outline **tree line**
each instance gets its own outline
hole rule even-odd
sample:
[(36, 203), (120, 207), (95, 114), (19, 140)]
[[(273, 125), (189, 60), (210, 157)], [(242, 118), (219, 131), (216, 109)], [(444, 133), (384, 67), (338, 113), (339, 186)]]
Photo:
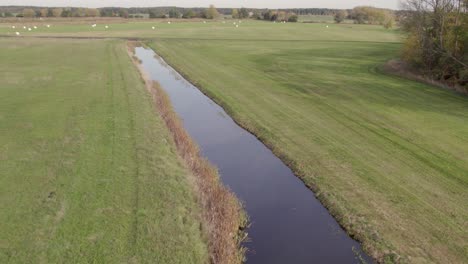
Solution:
[(387, 29), (395, 27), (395, 17), (396, 19), (395, 11), (387, 9), (378, 8), (367, 6), (358, 6), (351, 10), (340, 10), (336, 11), (334, 15), (334, 19), (336, 23), (342, 23), (346, 19), (353, 20), (355, 24), (375, 24), (382, 25)]
[(452, 86), (461, 86), (466, 90), (468, 82), (468, 0), (406, 0), (405, 5), (405, 11), (402, 15), (401, 26), (407, 35), (403, 50), (403, 59), (415, 67), (423, 71), (423, 73)]
[(0, 9), (0, 17), (26, 17), (30, 18), (39, 17), (96, 17), (102, 16), (101, 12), (97, 9), (93, 8), (38, 8), (28, 7), (14, 13), (11, 11), (7, 11)]
[[(16, 6), (4, 6), (0, 8), (0, 16), (3, 17), (92, 17), (113, 17), (136, 18), (150, 17), (151, 18), (207, 18), (212, 17), (213, 13), (208, 12), (211, 8), (192, 8), (170, 7), (131, 8), (108, 7), (95, 9), (93, 8), (78, 8), (72, 7), (62, 8), (52, 7)], [(231, 15), (235, 18), (245, 18), (252, 17), (258, 19), (263, 19), (265, 14), (270, 14), (270, 18), (274, 16), (273, 12), (278, 13), (281, 19), (284, 14), (288, 14), (288, 18), (294, 15), (332, 15), (338, 10), (323, 8), (306, 8), (284, 9), (273, 10), (249, 8), (241, 7), (243, 8), (216, 8), (217, 14), (227, 16)]]
[(298, 15), (295, 13), (291, 11), (279, 10), (278, 11), (274, 10), (267, 10), (259, 14), (255, 14), (255, 18), (262, 20), (270, 21), (285, 22), (297, 22), (298, 20)]

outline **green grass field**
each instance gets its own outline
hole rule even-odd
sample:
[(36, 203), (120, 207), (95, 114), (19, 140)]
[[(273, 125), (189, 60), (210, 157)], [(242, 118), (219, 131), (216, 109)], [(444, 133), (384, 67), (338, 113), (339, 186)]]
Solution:
[(152, 101), (128, 55), (125, 41), (105, 40), (76, 40), (0, 39), (0, 81), (0, 213), (0, 263), (208, 263), (207, 243), (201, 230), (200, 210), (191, 185), (191, 176), (178, 157), (171, 136), (152, 106)]
[[(411, 262), (464, 262), (468, 261), (466, 220), (468, 216), (468, 99), (430, 86), (382, 74), (377, 67), (397, 55), (401, 44), (393, 43), (397, 36), (395, 32), (367, 26), (357, 27), (341, 33), (341, 38), (338, 42), (334, 33), (345, 27), (337, 26), (325, 34), (319, 24), (314, 26), (296, 25), (307, 30), (300, 34), (305, 36), (303, 41), (267, 40), (196, 40), (184, 41), (161, 39), (154, 41), (152, 46), (173, 65), (219, 102), (242, 124), (273, 148), (275, 152), (288, 161), (308, 185), (316, 187), (319, 196), (350, 232), (360, 238), (372, 252), (395, 252)], [(319, 41), (309, 40), (307, 36), (318, 36)], [(386, 258), (398, 258), (390, 254)]]
[[(0, 23), (0, 35), (9, 36), (15, 36), (15, 31), (21, 33), (21, 37), (39, 36), (106, 37), (139, 38), (158, 38), (224, 40), (257, 40), (261, 41), (268, 40), (289, 41), (293, 40), (302, 41), (366, 41), (371, 40), (377, 42), (400, 42), (399, 37), (395, 34), (389, 34), (389, 31), (379, 26), (339, 24), (329, 24), (327, 29), (325, 24), (311, 23), (288, 23), (284, 24), (251, 20), (244, 20), (237, 29), (231, 20), (223, 21), (209, 21), (205, 24), (201, 22), (189, 22), (185, 20), (173, 21), (168, 25), (169, 20), (139, 21), (129, 21), (125, 23), (117, 21), (98, 21), (96, 29), (90, 26), (96, 22), (84, 21), (73, 24), (64, 23), (60, 24), (44, 21), (17, 23)], [(35, 24), (39, 28), (31, 31), (24, 30), (22, 26), (31, 27)], [(151, 30), (154, 25), (156, 30)], [(10, 28), (15, 25), (15, 29)], [(47, 28), (48, 23), (51, 27)], [(106, 24), (109, 28), (105, 28)]]
[[(2, 216), (0, 229), (9, 231), (0, 240), (3, 251), (19, 260), (28, 259), (26, 254), (60, 260), (65, 249), (92, 248), (90, 255), (82, 258), (124, 261), (126, 257), (147, 255), (168, 256), (174, 247), (164, 242), (164, 235), (175, 233), (174, 244), (187, 249), (178, 251), (177, 259), (205, 259), (206, 250), (197, 227), (195, 204), (192, 197), (176, 195), (166, 189), (156, 188), (164, 179), (153, 179), (140, 188), (159, 192), (140, 191), (140, 196), (151, 195), (176, 200), (181, 212), (153, 211), (141, 204), (143, 220), (165, 216), (175, 230), (145, 241), (134, 249), (161, 248), (162, 254), (144, 251), (139, 255), (116, 241), (126, 241), (134, 207), (116, 202), (114, 198), (127, 202), (134, 200), (135, 182), (130, 186), (122, 173), (135, 167), (140, 154), (126, 142), (133, 137), (138, 144), (162, 132), (167, 137), (159, 119), (134, 116), (133, 124), (142, 127), (132, 136), (127, 117), (110, 126), (109, 108), (97, 103), (108, 95), (112, 86), (125, 83), (119, 80), (122, 72), (126, 82), (137, 81), (136, 73), (127, 69), (129, 63), (119, 42), (105, 40), (38, 40), (27, 36), (56, 36), (144, 38), (163, 57), (224, 107), (235, 119), (262, 139), (300, 175), (351, 234), (363, 241), (366, 249), (376, 257), (415, 263), (464, 263), (468, 261), (467, 223), (468, 211), (468, 99), (447, 91), (382, 73), (378, 66), (399, 54), (401, 36), (397, 30), (386, 30), (379, 26), (361, 25), (330, 25), (311, 23), (284, 24), (253, 21), (244, 21), (238, 29), (230, 22), (183, 22), (152, 21), (109, 24), (108, 31), (100, 25), (94, 30), (87, 24), (57, 24), (48, 29), (41, 27), (36, 31), (22, 33), (22, 38), (2, 41), (1, 61), (2, 77), (0, 124), (2, 130), (1, 171), (6, 173), (1, 182)], [(153, 151), (156, 160), (145, 164), (147, 170), (157, 174), (166, 169), (178, 177), (172, 183), (175, 190), (184, 185), (185, 175), (169, 145), (159, 142)], [(97, 249), (88, 238), (106, 228), (121, 239), (108, 240)], [(115, 213), (115, 221), (109, 222), (95, 208), (124, 207), (128, 215)], [(118, 114), (123, 116), (142, 111), (137, 104), (124, 107), (120, 101), (112, 103)], [(108, 138), (102, 135), (122, 132), (114, 146), (127, 150), (110, 152)], [(12, 24), (0, 24), (0, 35), (13, 36)], [(47, 77), (52, 68), (61, 79), (38, 79), (37, 72)], [(68, 70), (73, 65), (81, 65), (86, 74)], [(55, 218), (60, 220), (53, 231), (45, 230)], [(69, 45), (80, 46), (84, 51), (81, 55)], [(48, 68), (41, 67), (47, 53)], [(59, 217), (63, 205), (67, 209), (63, 217)], [(36, 88), (43, 82), (47, 92)], [(84, 220), (90, 230), (80, 228)], [(98, 179), (107, 179), (112, 175), (112, 183)], [(107, 55), (105, 46), (115, 54)], [(102, 111), (97, 116), (88, 111)], [(90, 74), (91, 69), (103, 74)], [(182, 222), (173, 221), (183, 215)], [(95, 136), (83, 139), (82, 134)], [(64, 61), (63, 54), (72, 56)], [(25, 238), (34, 233), (33, 240)], [(73, 212), (82, 218), (70, 216)]]

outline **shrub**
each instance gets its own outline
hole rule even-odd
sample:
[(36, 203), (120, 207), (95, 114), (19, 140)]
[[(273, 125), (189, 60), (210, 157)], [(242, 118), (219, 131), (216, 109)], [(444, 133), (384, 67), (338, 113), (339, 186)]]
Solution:
[(298, 22), (298, 16), (294, 14), (295, 15), (291, 15), (288, 19), (288, 22)]
[(345, 10), (340, 10), (335, 14), (334, 19), (336, 23), (342, 23), (344, 21), (348, 14), (347, 13)]

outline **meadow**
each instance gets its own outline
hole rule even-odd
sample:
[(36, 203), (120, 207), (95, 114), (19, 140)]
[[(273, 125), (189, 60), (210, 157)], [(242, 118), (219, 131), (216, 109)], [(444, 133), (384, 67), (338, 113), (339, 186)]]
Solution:
[[(445, 90), (386, 74), (379, 67), (390, 59), (398, 57), (402, 36), (398, 30), (386, 30), (379, 26), (359, 25), (328, 25), (317, 23), (291, 23), (283, 24), (244, 20), (237, 29), (231, 21), (167, 23), (163, 20), (108, 23), (108, 30), (100, 24), (92, 30), (89, 23), (52, 24), (51, 29), (41, 26), (35, 31), (22, 33), (21, 38), (1, 41), (15, 50), (18, 43), (29, 43), (36, 51), (2, 52), (2, 82), (25, 89), (21, 76), (29, 76), (29, 85), (39, 83), (31, 76), (40, 68), (35, 57), (45, 53), (43, 45), (31, 45), (43, 41), (28, 36), (131, 38), (143, 40), (204, 92), (223, 106), (236, 121), (259, 137), (300, 176), (351, 235), (359, 239), (370, 254), (380, 261), (422, 263), (463, 263), (468, 261), (466, 221), (468, 217), (468, 98)], [(66, 173), (58, 173), (50, 180), (40, 172), (59, 158), (63, 159), (63, 170), (73, 170), (76, 161), (87, 165), (74, 184), (83, 190), (72, 199), (87, 199), (97, 187), (87, 176), (89, 172), (116, 170), (114, 163), (82, 161), (87, 158), (91, 161), (103, 159), (106, 148), (95, 150), (99, 145), (78, 143), (84, 154), (51, 152), (57, 157), (36, 154), (47, 147), (72, 150), (77, 148), (62, 148), (63, 144), (77, 144), (75, 140), (35, 146), (31, 141), (35, 135), (25, 134), (31, 125), (21, 120), (21, 116), (49, 129), (60, 123), (52, 119), (63, 118), (63, 126), (54, 133), (82, 133), (65, 129), (70, 122), (82, 122), (83, 129), (96, 129), (104, 123), (97, 121), (89, 122), (67, 99), (76, 103), (88, 111), (97, 107), (97, 101), (88, 96), (73, 95), (69, 79), (77, 73), (64, 70), (62, 82), (49, 81), (47, 94), (59, 93), (64, 85), (71, 90), (42, 105), (33, 102), (41, 97), (35, 96), (28, 100), (10, 90), (1, 89), (1, 129), (7, 131), (0, 158), (11, 161), (15, 150), (22, 154), (16, 164), (2, 163), (4, 175), (41, 175), (21, 180), (2, 177), (0, 186), (12, 192), (3, 191), (2, 204), (8, 212), (0, 223), (12, 225), (0, 230), (11, 230), (5, 241), (14, 241), (13, 230), (20, 230), (26, 235), (36, 225), (48, 226), (61, 206), (58, 199), (48, 211), (28, 215), (21, 227), (12, 220), (20, 215), (13, 210), (22, 200), (25, 212), (37, 207), (29, 202), (54, 191), (50, 186), (72, 187), (65, 181)], [(51, 43), (67, 41), (60, 52), (50, 50), (52, 67), (62, 59), (58, 54), (70, 54), (69, 62), (92, 59), (70, 52), (69, 46), (84, 42), (99, 43), (121, 43), (114, 40), (47, 40)], [(124, 69), (130, 66), (119, 55), (121, 50), (115, 48), (115, 56), (104, 57), (95, 52), (93, 68), (120, 59), (121, 70), (112, 69), (110, 76), (135, 74)], [(190, 232), (178, 229), (182, 237), (193, 234), (184, 245), (196, 242), (191, 252), (202, 260), (204, 249), (198, 231), (189, 228)], [(106, 86), (105, 78), (92, 75), (81, 79), (76, 88), (92, 82), (91, 90)], [(13, 36), (12, 23), (0, 25), (0, 35)], [(26, 59), (32, 69), (29, 75), (7, 72), (27, 70), (21, 68)], [(164, 153), (164, 162), (177, 164), (175, 154)], [(60, 107), (64, 107), (77, 116), (67, 121)], [(27, 197), (19, 196), (18, 190), (25, 190), (24, 182), (31, 184)], [(32, 86), (27, 91), (28, 96), (46, 94)], [(82, 45), (87, 54), (94, 54), (95, 45)], [(33, 165), (21, 159), (33, 159), (35, 154), (43, 158)], [(88, 245), (80, 231), (75, 243)], [(146, 121), (148, 126), (161, 126), (160, 120)], [(109, 132), (124, 133), (125, 129), (109, 128)], [(193, 198), (187, 197), (181, 204), (189, 205)], [(168, 169), (165, 163), (159, 163), (158, 170)], [(173, 164), (181, 178), (185, 172)], [(128, 109), (122, 107), (119, 114), (128, 115)], [(62, 228), (76, 228), (71, 217), (70, 224)], [(23, 240), (17, 240), (13, 247), (18, 249)], [(108, 191), (102, 201), (116, 193)], [(38, 237), (38, 244), (45, 248), (45, 243)], [(41, 216), (44, 222), (34, 221)], [(111, 254), (116, 258), (125, 254)], [(188, 216), (193, 225), (197, 222)], [(167, 251), (169, 245), (161, 244)], [(108, 97), (101, 95), (99, 101)], [(101, 228), (112, 228), (113, 224)]]
[[(153, 39), (167, 38), (188, 40), (193, 39), (218, 40), (249, 40), (306, 41), (368, 41), (370, 36), (374, 42), (400, 42), (399, 36), (395, 34), (389, 34), (387, 30), (377, 26), (344, 24), (338, 25), (332, 24), (326, 29), (326, 25), (317, 23), (288, 23), (284, 24), (251, 20), (233, 20), (213, 21), (195, 20), (180, 20), (176, 21), (167, 19), (145, 20), (100, 19), (94, 20), (79, 20), (73, 19), (64, 21), (28, 20), (4, 23), (0, 23), (0, 36), (15, 36), (15, 32), (21, 33), (20, 37), (85, 37)], [(23, 27), (32, 28), (31, 32)], [(90, 25), (96, 24), (95, 29)], [(237, 28), (234, 23), (239, 24)]]
[(270, 34), (263, 39), (209, 40), (198, 39), (183, 41), (161, 38), (152, 42), (151, 46), (182, 73), (223, 106), (237, 121), (256, 135), (285, 160), (317, 195), (349, 232), (363, 242), (368, 251), (377, 259), (391, 261), (428, 262), (463, 262), (467, 260), (466, 237), (468, 166), (468, 137), (468, 99), (451, 92), (385, 74), (378, 67), (390, 59), (397, 57), (400, 48), (398, 31), (387, 31), (378, 27), (334, 25), (326, 30), (322, 24), (285, 25), (304, 31), (299, 34), (281, 31), (274, 35), (291, 34), (289, 38), (272, 39)]
[(0, 80), (0, 132), (0, 263), (207, 263), (209, 258), (206, 236), (202, 230), (201, 209), (197, 201), (190, 173), (176, 153), (172, 137), (161, 118), (156, 114), (150, 97), (127, 53), (126, 42), (113, 40), (0, 39)]

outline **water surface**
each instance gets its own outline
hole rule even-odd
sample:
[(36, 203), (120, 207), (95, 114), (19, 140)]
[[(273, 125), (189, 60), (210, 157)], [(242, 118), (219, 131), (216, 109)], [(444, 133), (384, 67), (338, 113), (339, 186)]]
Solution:
[(135, 54), (142, 62), (143, 68), (153, 80), (157, 81), (168, 94), (175, 110), (181, 118), (187, 131), (200, 147), (202, 154), (218, 167), (221, 179), (244, 203), (252, 225), (248, 230), (250, 241), (245, 244), (249, 251), (247, 255), (247, 264), (258, 263), (360, 263), (356, 255), (360, 254), (367, 262), (371, 262), (370, 258), (362, 253), (360, 244), (349, 237), (307, 187), (293, 174), (291, 170), (254, 136), (236, 124), (222, 108), (202, 93), (156, 55), (153, 50), (138, 47)]

